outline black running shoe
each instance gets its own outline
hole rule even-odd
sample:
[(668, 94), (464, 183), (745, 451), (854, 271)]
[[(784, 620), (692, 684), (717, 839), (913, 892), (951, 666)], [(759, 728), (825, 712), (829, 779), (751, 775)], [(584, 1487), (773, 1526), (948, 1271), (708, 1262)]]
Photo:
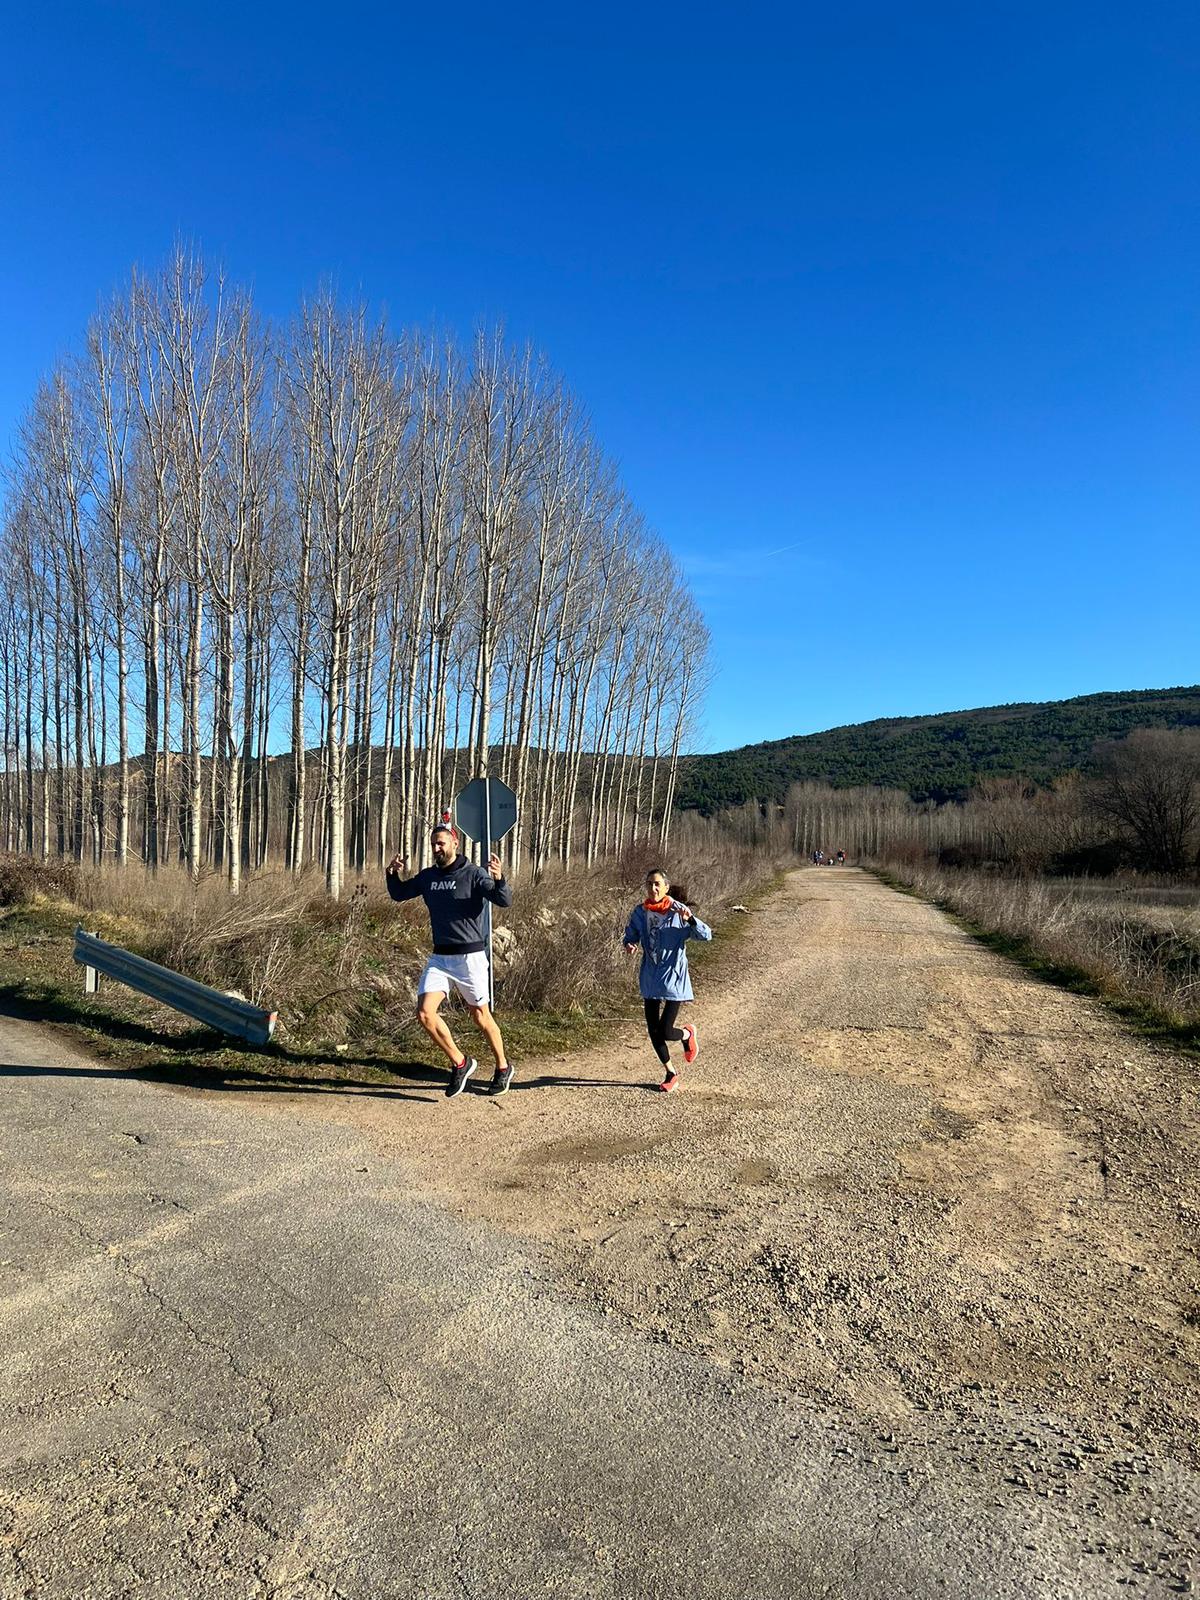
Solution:
[(514, 1073), (514, 1068), (510, 1065), (503, 1070), (497, 1069), (494, 1075), (488, 1092), (491, 1097), (495, 1097), (504, 1094), (509, 1088), (512, 1082)]
[(446, 1097), (456, 1097), (462, 1093), (468, 1080), (477, 1069), (477, 1061), (473, 1058), (464, 1058), (462, 1064), (452, 1070), (445, 1092)]

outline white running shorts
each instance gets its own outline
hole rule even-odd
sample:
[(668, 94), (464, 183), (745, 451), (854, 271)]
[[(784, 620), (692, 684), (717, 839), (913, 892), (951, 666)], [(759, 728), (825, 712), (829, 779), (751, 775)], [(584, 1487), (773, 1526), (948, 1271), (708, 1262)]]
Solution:
[(429, 992), (450, 994), (452, 987), (469, 1007), (489, 1004), (488, 967), (486, 952), (475, 952), (463, 955), (432, 955), (426, 965), (418, 985), (418, 996)]

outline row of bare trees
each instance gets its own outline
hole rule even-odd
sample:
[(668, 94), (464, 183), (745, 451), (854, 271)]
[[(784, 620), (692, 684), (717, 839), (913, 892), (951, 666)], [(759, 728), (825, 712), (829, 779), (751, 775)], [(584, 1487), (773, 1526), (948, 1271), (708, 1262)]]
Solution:
[(499, 333), (480, 333), (469, 351), (432, 335), (397, 336), (326, 294), (304, 305), (288, 329), (266, 327), (248, 296), (181, 249), (159, 276), (140, 275), (90, 325), (85, 348), (43, 382), (24, 424), (8, 477), (0, 572), (4, 777), (0, 834), (8, 848), (87, 859), (220, 869), (236, 891), (243, 872), (276, 859), (297, 871), (319, 859), (331, 893), (392, 850), (419, 854), (425, 830), (465, 779), (488, 772), (516, 788), (522, 819), (513, 852), (538, 871), (551, 857), (596, 856), (667, 836), (680, 754), (706, 680), (707, 632), (677, 568), (627, 497), (572, 394), (532, 351), (510, 349)]
[(932, 801), (915, 802), (903, 791), (870, 786), (840, 788), (808, 780), (791, 786), (782, 805), (764, 805), (754, 800), (720, 816), (720, 823), (740, 843), (765, 845), (779, 852), (793, 852), (807, 858), (818, 850), (831, 857), (840, 848), (853, 860), (885, 857), (901, 849), (923, 854), (969, 841), (982, 843), (987, 828), (972, 805), (940, 805)]
[[(1051, 871), (1102, 874), (1123, 866), (1183, 879), (1200, 873), (1200, 729), (1143, 728), (1096, 746), (1088, 772), (1066, 776), (1047, 789), (1018, 778), (995, 778), (981, 783), (962, 812), (959, 837), (953, 844), (965, 865), (985, 860), (1026, 873)], [(949, 846), (944, 838), (939, 846), (944, 857)]]
[(1200, 729), (1145, 728), (1097, 746), (1087, 774), (1072, 773), (1045, 787), (1016, 776), (982, 779), (965, 803), (914, 802), (905, 792), (874, 787), (836, 788), (813, 782), (792, 785), (781, 808), (752, 802), (721, 819), (740, 841), (791, 849), (805, 856), (819, 849), (829, 854), (843, 848), (852, 859), (918, 859), (935, 856), (945, 864), (988, 865), (1023, 873), (1056, 872), (1105, 873), (1125, 865), (1161, 875), (1188, 877), (1200, 873)]

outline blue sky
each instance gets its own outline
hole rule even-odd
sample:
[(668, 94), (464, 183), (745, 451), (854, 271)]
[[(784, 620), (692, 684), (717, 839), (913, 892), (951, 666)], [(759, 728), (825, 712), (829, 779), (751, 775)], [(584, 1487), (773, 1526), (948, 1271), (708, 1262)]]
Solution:
[(42, 371), (80, 335), (99, 297), (184, 236), (253, 287), (265, 312), (284, 317), (325, 276), (410, 324), (437, 320), (468, 332), (483, 318), (541, 346), (585, 401), (634, 498), (688, 571), (713, 633), (716, 672), (698, 748), (717, 748), (881, 716), (1197, 681), (1200, 475), (1200, 15), (1192, 5), (900, 5), (545, 8), (228, 5), (130, 4), (5, 8), (5, 94), (0, 100), (0, 440), (7, 440)]

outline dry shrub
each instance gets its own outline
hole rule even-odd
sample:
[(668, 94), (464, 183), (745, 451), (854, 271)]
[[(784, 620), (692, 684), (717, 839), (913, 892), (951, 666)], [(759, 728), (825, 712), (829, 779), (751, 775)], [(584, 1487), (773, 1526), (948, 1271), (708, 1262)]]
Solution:
[(123, 943), (165, 966), (279, 1012), (283, 1030), (294, 1039), (331, 1042), (369, 1034), (398, 1009), (406, 1019), (411, 1014), (413, 986), (404, 976), (416, 958), (413, 929), (395, 915), (386, 894), (371, 895), (364, 884), (339, 903), (326, 896), (321, 873), (314, 871), (296, 877), (280, 869), (248, 877), (235, 898), (220, 877), (208, 875), (194, 883), (183, 869), (168, 867), (153, 875), (137, 868), (110, 868), (84, 875), (79, 896), (94, 920), (129, 930)]
[[(299, 1042), (366, 1041), (383, 1033), (396, 1040), (414, 1028), (416, 981), (429, 949), (428, 916), (419, 900), (396, 906), (377, 872), (338, 903), (327, 898), (322, 876), (314, 871), (297, 878), (280, 869), (244, 878), (240, 895), (231, 896), (223, 879), (210, 873), (194, 883), (183, 868), (108, 867), (80, 873), (73, 892), (85, 919), (107, 936), (166, 966), (279, 1012), (284, 1034)], [(637, 991), (620, 939), (630, 912), (643, 896), (646, 869), (662, 865), (674, 881), (685, 882), (699, 916), (718, 926), (729, 906), (749, 897), (771, 880), (782, 864), (777, 854), (738, 843), (710, 827), (687, 832), (668, 855), (640, 847), (617, 862), (590, 868), (552, 868), (536, 883), (520, 874), (514, 884), (514, 907), (496, 914), (497, 987), (504, 1011), (605, 1013)]]
[(278, 872), (247, 879), (241, 894), (231, 897), (223, 880), (211, 874), (194, 883), (183, 869), (170, 866), (153, 875), (140, 868), (109, 868), (82, 874), (79, 898), (83, 906), (106, 917), (135, 922), (143, 930), (137, 944), (139, 953), (199, 980), (238, 991), (257, 1002), (263, 998), (279, 951), (302, 920), (314, 884)]
[(533, 885), (518, 884), (513, 910), (502, 914), (503, 925), (513, 931), (514, 947), (510, 958), (497, 968), (505, 1003), (528, 1009), (560, 1012), (573, 1008), (609, 1005), (636, 991), (635, 970), (623, 952), (622, 935), (632, 908), (644, 898), (646, 872), (660, 866), (675, 886), (687, 888), (687, 901), (705, 921), (718, 928), (731, 906), (759, 894), (790, 861), (769, 850), (743, 845), (698, 820), (667, 852), (643, 845), (629, 850), (618, 860), (591, 868), (554, 868)]
[(507, 1007), (560, 1013), (610, 1002), (618, 992), (623, 957), (620, 936), (634, 896), (616, 885), (604, 872), (578, 872), (549, 874), (534, 886), (514, 886), (514, 907), (501, 915), (502, 925), (512, 933), (512, 950), (497, 967), (497, 980)]
[[(651, 864), (663, 866), (672, 882), (686, 885), (696, 908), (706, 921), (711, 921), (730, 907), (760, 892), (786, 868), (796, 864), (795, 854), (780, 835), (769, 836), (756, 843), (746, 842), (690, 812), (678, 816), (665, 860), (660, 857)], [(635, 885), (639, 890), (643, 879), (638, 878)]]
[(80, 874), (76, 864), (64, 861), (42, 862), (32, 857), (18, 854), (0, 854), (0, 907), (8, 908), (29, 904), (40, 898), (72, 901), (76, 898)]

